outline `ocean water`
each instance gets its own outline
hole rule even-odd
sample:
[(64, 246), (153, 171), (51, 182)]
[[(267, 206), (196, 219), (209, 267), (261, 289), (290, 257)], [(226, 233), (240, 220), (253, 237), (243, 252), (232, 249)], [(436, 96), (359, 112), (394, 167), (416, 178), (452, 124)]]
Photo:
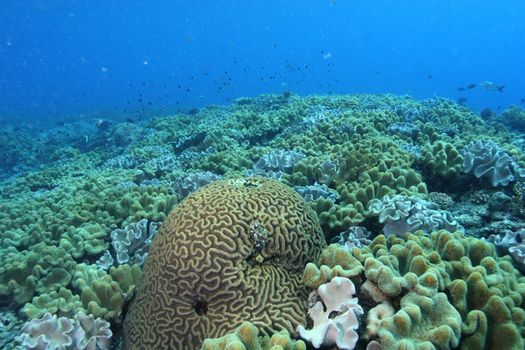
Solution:
[(171, 349), (179, 350), (260, 349), (394, 349), (418, 345), (441, 349), (525, 349), (525, 1), (368, 0), (240, 1), (24, 1), (0, 2), (0, 349)]
[[(1, 5), (0, 72), (0, 115), (4, 118), (65, 118), (73, 114), (129, 116), (154, 115), (168, 111), (185, 110), (214, 103), (226, 103), (237, 97), (291, 91), (299, 94), (360, 93), (386, 93), (409, 94), (417, 98), (440, 96), (455, 99), (464, 97), (476, 111), (488, 107), (499, 110), (524, 99), (524, 5), (522, 1), (435, 1), (332, 1), (255, 1), (247, 2), (231, 1), (196, 2), (192, 1), (169, 1), (161, 2), (133, 1), (125, 5), (111, 1), (40, 1), (6, 2)], [(461, 92), (457, 88), (487, 80), (506, 87), (503, 94), (477, 89)]]

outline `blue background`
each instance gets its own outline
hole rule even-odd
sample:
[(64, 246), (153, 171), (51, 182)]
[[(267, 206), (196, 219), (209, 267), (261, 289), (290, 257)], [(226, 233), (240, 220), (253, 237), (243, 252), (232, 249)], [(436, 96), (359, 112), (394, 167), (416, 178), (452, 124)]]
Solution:
[[(14, 120), (25, 117), (37, 119), (62, 120), (81, 117), (138, 117), (146, 115), (160, 115), (214, 103), (227, 103), (236, 97), (290, 91), (302, 95), (316, 93), (386, 93), (409, 94), (419, 99), (440, 96), (451, 98), (466, 97), (470, 106), (478, 110), (485, 107), (501, 109), (525, 99), (525, 2), (521, 0), (492, 1), (486, 0), (407, 0), (399, 1), (377, 0), (319, 0), (283, 1), (261, 0), (237, 1), (78, 1), (26, 0), (22, 1), (2, 1), (0, 5), (0, 120)], [(485, 80), (506, 85), (504, 94), (477, 88), (463, 92), (457, 91), (458, 87)]]

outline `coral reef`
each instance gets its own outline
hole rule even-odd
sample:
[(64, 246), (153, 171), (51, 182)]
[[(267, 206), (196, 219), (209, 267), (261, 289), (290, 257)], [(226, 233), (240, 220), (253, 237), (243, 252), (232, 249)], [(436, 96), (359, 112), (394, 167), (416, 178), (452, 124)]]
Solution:
[(146, 219), (143, 219), (135, 224), (129, 224), (123, 229), (117, 229), (111, 232), (111, 244), (115, 253), (115, 259), (119, 265), (122, 264), (137, 264), (142, 266), (147, 255), (153, 239), (155, 236), (157, 231), (158, 223), (152, 222)]
[(253, 176), (263, 176), (273, 178), (280, 178), (282, 174), (291, 172), (297, 162), (298, 162), (306, 156), (299, 152), (294, 151), (276, 150), (262, 156), (258, 161), (254, 163), (252, 170), (248, 172), (248, 175)]
[(212, 182), (219, 180), (221, 177), (208, 171), (202, 172), (190, 174), (183, 178), (178, 179), (174, 184), (173, 189), (173, 193), (177, 194), (178, 198), (182, 199), (186, 197), (191, 193), (204, 186)]
[(506, 186), (513, 181), (525, 179), (525, 170), (518, 165), (512, 157), (493, 141), (485, 141), (478, 140), (468, 144), (461, 152), (464, 159), (462, 171), (468, 173), (473, 173), (477, 178), (486, 177), (490, 179), (492, 186)]
[(414, 292), (410, 292), (401, 298), (400, 305), (400, 310), (393, 315), (385, 318), (379, 327), (378, 334), (381, 341), (381, 347), (389, 349), (403, 349), (416, 348), (439, 349), (454, 348), (458, 346), (461, 332), (462, 319), (459, 313), (450, 303), (444, 293), (438, 293), (430, 297), (420, 295)]
[[(182, 113), (127, 124), (117, 120), (80, 121), (31, 130), (0, 126), (0, 294), (3, 306), (34, 323), (48, 313), (71, 321), (79, 312), (108, 321), (115, 332), (115, 349), (124, 328), (127, 348), (159, 348), (154, 338), (172, 348), (206, 348), (306, 349), (304, 341), (294, 341), (299, 323), (311, 330), (312, 322), (306, 323), (308, 307), (320, 300), (308, 300), (308, 287), (314, 290), (338, 276), (352, 280), (363, 311), (356, 348), (405, 347), (484, 349), (522, 349), (525, 336), (523, 278), (523, 236), (525, 212), (525, 141), (520, 133), (524, 110), (514, 107), (498, 115), (487, 110), (480, 115), (459, 104), (439, 97), (418, 102), (409, 96), (379, 95), (298, 96), (288, 93), (238, 99), (228, 106), (209, 106)], [(8, 318), (4, 336), (16, 337), (20, 322)], [(7, 339), (0, 347), (16, 348), (16, 340)], [(337, 243), (323, 249), (326, 240)], [(458, 334), (458, 312), (462, 329)]]
[[(363, 312), (363, 311), (356, 298), (353, 297), (355, 293), (355, 287), (350, 279), (339, 277), (334, 277), (330, 282), (322, 285), (318, 288), (317, 292), (322, 301), (316, 302), (310, 310), (309, 315), (313, 322), (313, 328), (309, 330), (305, 329), (302, 325), (299, 325), (297, 330), (302, 338), (308, 340), (316, 348), (335, 345), (340, 349), (354, 349), (358, 339), (358, 335), (355, 329), (359, 327), (358, 318)], [(335, 312), (336, 316), (332, 316)]]
[(336, 191), (329, 188), (323, 184), (315, 183), (314, 185), (304, 186), (295, 186), (294, 189), (307, 201), (315, 201), (321, 198), (326, 200), (327, 199), (332, 200), (330, 201), (336, 202), (340, 197)]
[(26, 349), (45, 350), (57, 349), (72, 350), (104, 350), (108, 349), (111, 342), (112, 333), (108, 322), (101, 319), (96, 319), (91, 315), (86, 315), (82, 313), (76, 314), (73, 318), (59, 317), (47, 313), (40, 318), (31, 320), (22, 327), (21, 343)]
[(338, 237), (334, 237), (331, 243), (337, 243), (342, 246), (344, 246), (349, 252), (354, 247), (360, 248), (368, 245), (371, 241), (370, 239), (373, 234), (364, 227), (358, 226), (354, 226), (345, 231), (340, 233)]
[(376, 199), (370, 202), (370, 212), (378, 217), (380, 223), (384, 224), (383, 231), (385, 235), (402, 235), (406, 233), (421, 230), (427, 233), (444, 229), (453, 232), (459, 229), (460, 227), (449, 212), (441, 210), (436, 204), (416, 197), (410, 197), (398, 195), (386, 196), (380, 200)]
[(502, 255), (508, 254), (512, 257), (514, 262), (519, 269), (523, 272), (525, 271), (525, 229), (521, 229), (516, 232), (507, 232), (503, 235), (495, 235), (493, 234), (488, 237), (487, 240), (495, 245), (499, 254)]
[(292, 339), (287, 331), (282, 331), (274, 333), (271, 337), (267, 336), (259, 337), (259, 330), (251, 322), (243, 322), (233, 333), (222, 336), (224, 337), (213, 339), (205, 339), (201, 348), (201, 350), (225, 350), (229, 349), (248, 350), (278, 350), (282, 349), (291, 350), (306, 350), (306, 346), (304, 342), (300, 340), (296, 341)]
[[(232, 331), (246, 319), (265, 332), (280, 328), (292, 332), (298, 324), (304, 323), (302, 308), (306, 297), (299, 289), (302, 270), (307, 261), (315, 260), (325, 244), (316, 216), (303, 199), (291, 189), (274, 180), (262, 178), (250, 178), (216, 181), (191, 194), (172, 212), (157, 234), (146, 262), (141, 286), (126, 318), (125, 333), (125, 349), (152, 349), (161, 344), (174, 348), (198, 348), (204, 339), (216, 337)], [(163, 319), (168, 319), (177, 327), (165, 327)], [(261, 240), (256, 237), (268, 237), (269, 241)]]
[[(332, 244), (322, 252), (318, 266), (309, 263), (304, 270), (304, 282), (315, 289), (335, 276), (350, 278), (358, 283), (366, 282), (375, 285), (380, 292), (392, 300), (392, 304), (400, 303), (402, 308), (381, 323), (377, 332), (380, 342), (394, 348), (409, 346), (403, 339), (413, 338), (412, 342), (431, 341), (435, 348), (447, 348), (456, 344), (464, 348), (489, 349), (497, 347), (513, 349), (522, 349), (525, 330), (525, 278), (513, 267), (509, 257), (497, 257), (494, 246), (490, 243), (458, 233), (436, 231), (425, 237), (421, 232), (409, 235), (404, 239), (394, 236), (377, 236), (368, 247), (354, 247), (351, 253), (339, 245)], [(442, 309), (441, 313), (433, 314), (438, 309)], [(502, 331), (506, 337), (499, 337)], [(462, 330), (459, 338), (458, 329)]]

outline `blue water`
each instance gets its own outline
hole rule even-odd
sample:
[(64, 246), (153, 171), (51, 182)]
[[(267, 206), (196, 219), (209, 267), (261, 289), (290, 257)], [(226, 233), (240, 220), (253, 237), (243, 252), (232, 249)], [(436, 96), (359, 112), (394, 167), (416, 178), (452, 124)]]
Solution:
[[(454, 99), (465, 97), (469, 106), (477, 110), (487, 107), (499, 110), (521, 102), (525, 95), (525, 2), (521, 0), (403, 1), (371, 0), (227, 1), (82, 1), (1, 1), (0, 9), (0, 120), (13, 120), (24, 118), (55, 120), (80, 117), (113, 116), (125, 118), (167, 114), (177, 110), (187, 110), (212, 103), (227, 103), (236, 97), (290, 91), (300, 94), (361, 93), (385, 93), (408, 94), (420, 99), (438, 96)], [(486, 80), (506, 86), (503, 93), (476, 88), (462, 92), (456, 88)]]

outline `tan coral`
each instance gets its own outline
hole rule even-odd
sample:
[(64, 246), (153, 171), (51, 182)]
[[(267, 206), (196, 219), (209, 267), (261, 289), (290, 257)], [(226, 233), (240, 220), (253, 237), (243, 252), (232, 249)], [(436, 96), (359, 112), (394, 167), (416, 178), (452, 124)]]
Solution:
[(387, 302), (383, 302), (369, 310), (366, 321), (366, 337), (369, 339), (373, 338), (377, 336), (379, 327), (382, 320), (394, 314), (395, 310), (391, 304)]
[[(249, 320), (265, 334), (277, 329), (283, 329), (293, 332), (298, 324), (305, 322), (304, 305), (308, 292), (300, 288), (302, 271), (307, 261), (316, 260), (325, 244), (317, 218), (306, 202), (292, 190), (277, 181), (261, 178), (218, 181), (202, 188), (185, 199), (168, 217), (154, 240), (144, 269), (142, 284), (125, 322), (125, 349), (197, 349), (205, 338), (220, 337), (240, 326), (243, 321)], [(264, 228), (266, 240), (257, 239)]]

